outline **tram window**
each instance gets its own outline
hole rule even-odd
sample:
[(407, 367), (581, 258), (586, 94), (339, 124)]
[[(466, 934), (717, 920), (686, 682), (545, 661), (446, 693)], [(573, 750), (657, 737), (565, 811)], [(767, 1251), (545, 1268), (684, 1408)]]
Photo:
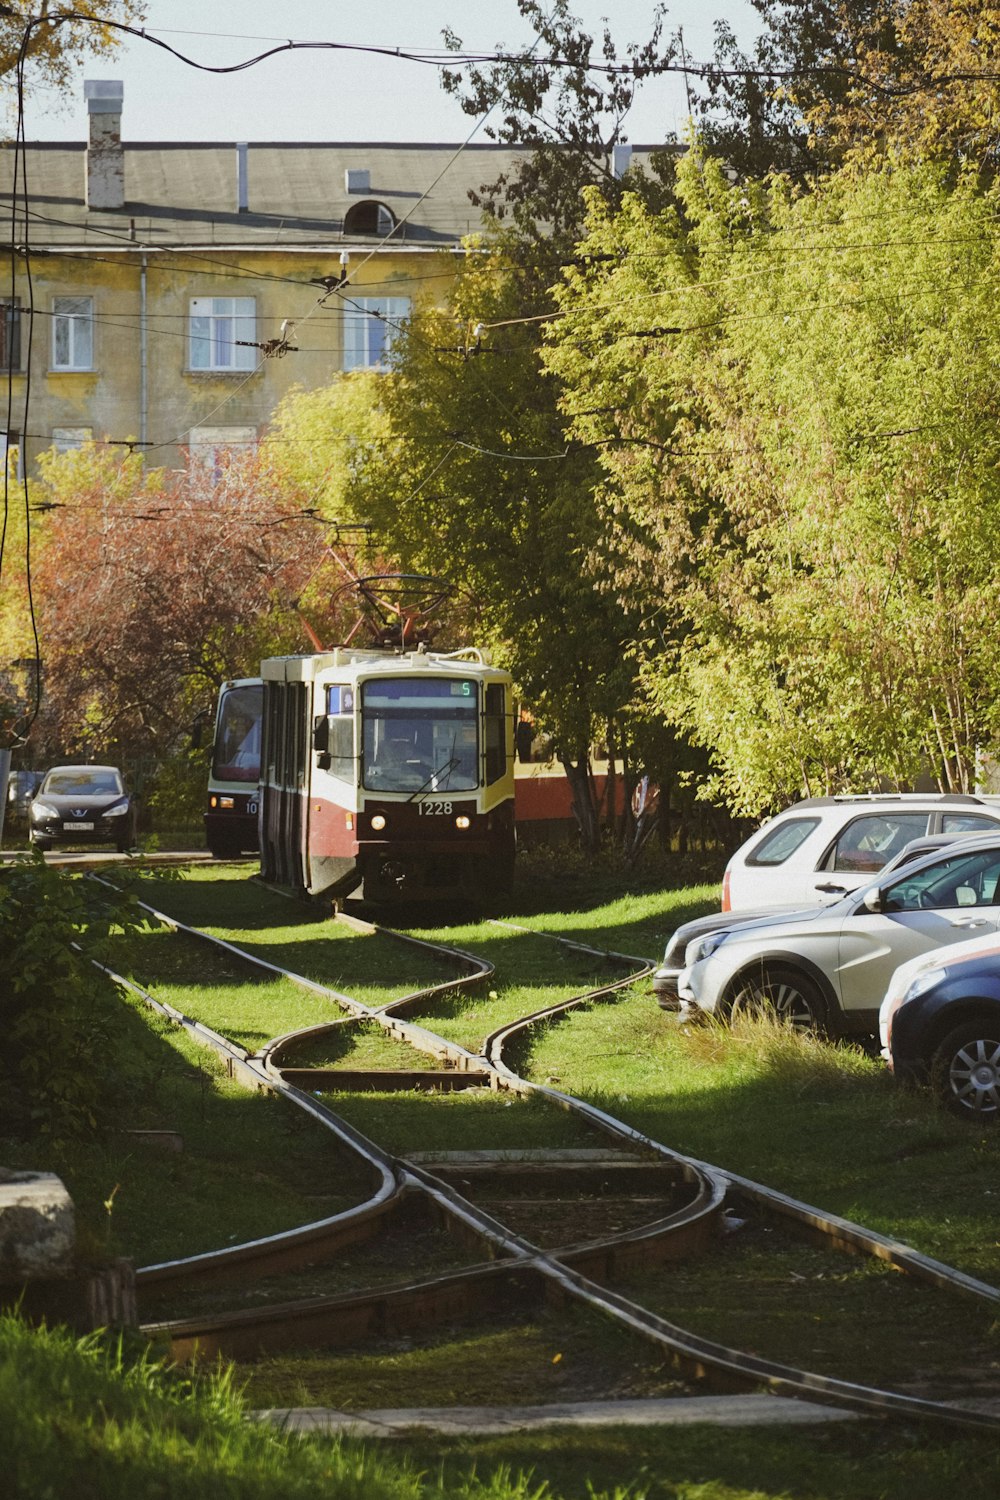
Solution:
[(321, 767), (340, 780), (351, 781), (354, 776), (354, 689), (350, 686), (332, 684), (326, 687), (326, 717), (317, 720), (314, 735), (314, 748), (323, 752)]
[(214, 753), (213, 776), (220, 780), (256, 783), (260, 777), (262, 688), (256, 685), (231, 689), (224, 694), (220, 711)]
[(472, 679), (444, 679), (421, 676), (373, 679), (363, 684), (362, 730), (363, 734), (362, 773), (364, 786), (376, 791), (420, 792), (471, 791), (478, 783), (478, 686)]
[(491, 784), (503, 776), (507, 768), (506, 741), (506, 694), (504, 686), (499, 683), (487, 684), (485, 710), (486, 783)]

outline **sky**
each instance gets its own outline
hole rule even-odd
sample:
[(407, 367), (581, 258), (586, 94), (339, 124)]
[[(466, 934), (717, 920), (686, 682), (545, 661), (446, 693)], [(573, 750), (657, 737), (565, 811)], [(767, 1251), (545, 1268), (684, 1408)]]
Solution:
[[(122, 129), (124, 140), (315, 141), (465, 141), (476, 125), (441, 88), (437, 67), (357, 52), (288, 52), (231, 76), (199, 72), (147, 41), (130, 39), (115, 57), (85, 63), (67, 96), (33, 88), (25, 99), (25, 137), (30, 140), (84, 140), (87, 132), (82, 79), (119, 79), (125, 84)], [(449, 26), (469, 49), (526, 48), (534, 41), (513, 0), (369, 0), (358, 6), (335, 5), (332, 0), (154, 0), (147, 0), (145, 29), (192, 59), (215, 66), (234, 64), (286, 41), (327, 41), (388, 47), (442, 49), (442, 31)], [(687, 58), (701, 62), (711, 56), (715, 21), (725, 18), (745, 44), (755, 36), (757, 17), (748, 0), (671, 0), (665, 30), (682, 29)], [(627, 125), (627, 137), (635, 144), (650, 144), (684, 132), (687, 116), (683, 78), (673, 75), (644, 82)], [(606, 14), (620, 55), (629, 41), (645, 41), (651, 33), (654, 5), (648, 0), (577, 0), (571, 7), (593, 36), (600, 37)], [(488, 140), (481, 128), (472, 139)]]

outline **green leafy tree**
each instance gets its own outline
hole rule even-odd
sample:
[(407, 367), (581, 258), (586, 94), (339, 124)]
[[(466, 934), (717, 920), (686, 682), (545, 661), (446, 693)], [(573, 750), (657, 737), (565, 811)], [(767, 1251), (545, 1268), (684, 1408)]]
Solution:
[(751, 47), (741, 46), (727, 22), (718, 22), (715, 60), (695, 87), (699, 132), (709, 151), (746, 177), (759, 177), (775, 169), (806, 181), (847, 161), (870, 162), (875, 156), (942, 159), (995, 171), (1000, 143), (997, 126), (1000, 7), (971, 0), (751, 0), (761, 19), (761, 31)]
[(943, 789), (969, 790), (980, 753), (997, 748), (997, 648), (988, 605), (1000, 560), (997, 341), (990, 309), (997, 254), (996, 195), (932, 166), (834, 177), (803, 197), (779, 180), (767, 188), (730, 185), (721, 165), (693, 151), (679, 173), (685, 215), (652, 216), (634, 199), (615, 217), (595, 201), (592, 229), (562, 298), (565, 316), (551, 328), (550, 366), (561, 378), (576, 437), (600, 445), (609, 481), (609, 549), (620, 595), (644, 615), (637, 646), (648, 699), (713, 754), (716, 790), (740, 813), (755, 814), (797, 794), (906, 785), (928, 770)]
[(837, 147), (810, 123), (821, 115), (829, 121), (848, 98), (859, 77), (858, 49), (864, 42), (888, 53), (897, 47), (896, 20), (901, 6), (894, 0), (750, 0), (762, 26), (751, 47), (741, 45), (728, 21), (716, 22), (716, 54), (702, 79), (692, 81), (698, 130), (707, 150), (744, 177), (761, 177), (773, 169), (808, 180), (837, 162)]
[(392, 432), (388, 442), (370, 449), (354, 493), (354, 513), (370, 516), (380, 541), (406, 568), (446, 577), (477, 598), (479, 639), (513, 670), (521, 691), (556, 744), (575, 789), (577, 811), (585, 840), (592, 848), (600, 839), (600, 818), (590, 767), (590, 747), (610, 734), (618, 753), (630, 758), (623, 716), (631, 694), (633, 674), (623, 655), (629, 625), (613, 595), (603, 594), (589, 564), (598, 531), (591, 495), (597, 471), (593, 453), (566, 443), (556, 406), (557, 388), (539, 375), (537, 326), (522, 318), (522, 275), (501, 249), (471, 243), (446, 310), (418, 309), (396, 347), (396, 369), (383, 377), (382, 405)]
[(898, 159), (936, 159), (979, 168), (992, 176), (1000, 160), (1000, 6), (976, 0), (913, 0), (895, 8), (894, 26), (869, 27), (858, 39), (855, 71), (838, 99), (817, 98), (807, 112), (810, 129), (855, 161), (863, 164), (887, 153)]

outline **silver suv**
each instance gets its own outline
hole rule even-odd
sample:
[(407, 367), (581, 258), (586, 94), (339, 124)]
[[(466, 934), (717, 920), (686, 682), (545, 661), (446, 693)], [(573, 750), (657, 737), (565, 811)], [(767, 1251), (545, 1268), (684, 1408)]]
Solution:
[(811, 798), (795, 804), (764, 824), (730, 859), (723, 880), (722, 911), (735, 911), (810, 904), (839, 897), (864, 885), (911, 840), (928, 834), (989, 832), (1000, 829), (1000, 795), (916, 794)]

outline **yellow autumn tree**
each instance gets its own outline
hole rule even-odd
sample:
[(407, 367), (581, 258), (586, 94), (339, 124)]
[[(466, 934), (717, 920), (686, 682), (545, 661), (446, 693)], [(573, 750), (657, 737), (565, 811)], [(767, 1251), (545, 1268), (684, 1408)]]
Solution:
[(0, 80), (9, 87), (23, 52), (35, 78), (49, 86), (64, 87), (69, 83), (74, 66), (87, 55), (107, 56), (120, 45), (122, 34), (117, 27), (141, 22), (145, 15), (145, 0), (81, 0), (72, 6), (52, 6), (49, 0), (13, 0), (0, 11)]
[[(887, 14), (876, 12), (856, 38), (850, 81), (843, 95), (821, 97), (803, 112), (813, 132), (857, 162), (888, 153), (904, 160), (945, 159), (995, 172), (1000, 158), (1000, 6), (979, 0), (896, 0)], [(842, 4), (845, 21), (853, 5)]]

